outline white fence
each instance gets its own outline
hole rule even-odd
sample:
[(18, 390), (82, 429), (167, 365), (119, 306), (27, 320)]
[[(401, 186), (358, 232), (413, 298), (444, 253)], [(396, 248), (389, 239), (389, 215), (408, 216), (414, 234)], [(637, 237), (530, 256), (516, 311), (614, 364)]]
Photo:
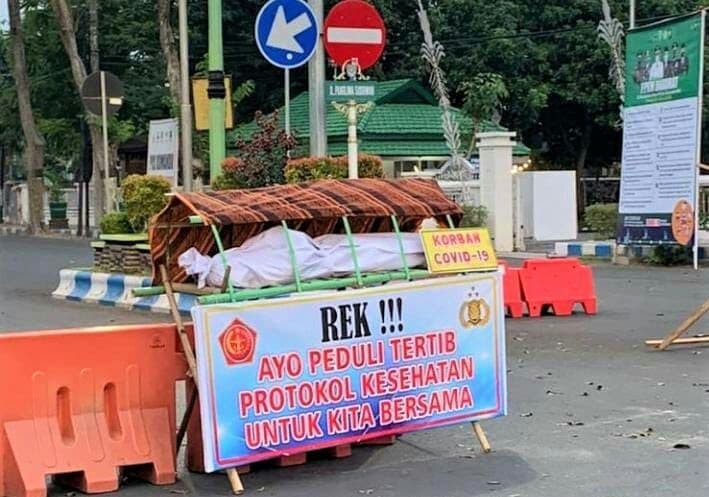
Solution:
[[(29, 223), (29, 197), (26, 183), (12, 183), (8, 182), (5, 187), (2, 197), (3, 203), (3, 218), (5, 223), (20, 225)], [(79, 194), (78, 185), (73, 188), (64, 189), (65, 198), (67, 203), (67, 216), (70, 227), (77, 227), (79, 204)], [(45, 191), (44, 200), (44, 218), (47, 224), (50, 218), (49, 205), (49, 195)], [(90, 199), (90, 209), (89, 213), (90, 225), (94, 227), (93, 211), (94, 199), (92, 189), (89, 189)]]

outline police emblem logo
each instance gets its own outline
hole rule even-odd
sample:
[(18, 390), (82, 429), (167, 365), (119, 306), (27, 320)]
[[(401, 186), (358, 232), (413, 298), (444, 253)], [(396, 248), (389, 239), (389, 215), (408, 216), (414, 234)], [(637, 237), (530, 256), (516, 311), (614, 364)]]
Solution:
[(482, 298), (477, 298), (462, 302), (459, 312), (459, 318), (461, 325), (465, 328), (478, 327), (486, 325), (489, 322), (491, 315), (489, 304)]

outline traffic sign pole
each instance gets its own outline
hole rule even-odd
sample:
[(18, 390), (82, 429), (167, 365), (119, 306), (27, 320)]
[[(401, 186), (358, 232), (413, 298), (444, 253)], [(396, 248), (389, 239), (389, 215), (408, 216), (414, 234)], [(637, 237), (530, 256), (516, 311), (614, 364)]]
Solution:
[(224, 86), (222, 22), (222, 0), (208, 0), (209, 45), (208, 54), (209, 83), (208, 87), (209, 107), (209, 121), (210, 183), (221, 173), (221, 164), (226, 155), (225, 122), (225, 96), (226, 90)]
[(290, 69), (299, 67), (307, 63), (314, 53), (318, 44), (319, 32), (318, 21), (309, 5), (302, 0), (269, 0), (260, 10), (255, 23), (255, 37), (257, 45), (261, 53), (271, 64), (284, 69), (284, 111), (285, 131), (290, 136)]
[(284, 81), (285, 97), (284, 95), (285, 103), (284, 105), (285, 109), (285, 130), (286, 134), (290, 137), (291, 132), (290, 127), (290, 70), (285, 68), (284, 73)]
[(111, 200), (111, 189), (109, 184), (110, 176), (108, 141), (107, 108), (106, 80), (105, 71), (100, 71), (100, 83), (101, 105), (103, 144), (103, 157), (105, 170), (104, 187), (104, 198), (105, 212), (109, 213), (113, 211), (113, 203)]
[(358, 179), (358, 154), (357, 131), (357, 104), (354, 100), (350, 100), (347, 105), (348, 138), (348, 177), (351, 179)]
[(362, 74), (362, 70), (373, 66), (380, 58), (385, 47), (386, 30), (383, 20), (374, 6), (363, 0), (343, 0), (333, 7), (325, 20), (323, 30), (323, 41), (326, 51), (342, 71), (335, 80), (349, 80), (350, 85), (331, 84), (328, 89), (332, 94), (327, 96), (336, 99), (347, 96), (347, 104), (333, 102), (334, 107), (346, 116), (348, 129), (348, 178), (358, 179), (358, 159), (357, 122), (358, 114), (367, 111), (371, 106), (371, 100), (364, 103), (357, 103), (357, 95), (366, 96), (370, 92), (373, 100), (374, 87), (365, 85), (358, 87), (357, 82), (369, 79)]

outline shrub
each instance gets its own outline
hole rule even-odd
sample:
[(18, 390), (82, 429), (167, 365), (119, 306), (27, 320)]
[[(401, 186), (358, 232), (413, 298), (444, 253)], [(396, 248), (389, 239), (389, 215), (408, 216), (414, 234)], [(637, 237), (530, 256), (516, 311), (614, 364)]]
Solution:
[(298, 159), (289, 160), (286, 165), (285, 174), (286, 181), (289, 183), (296, 183), (322, 179), (341, 179), (347, 177), (347, 162), (342, 160), (342, 158), (329, 157), (309, 157)]
[(688, 247), (675, 245), (660, 245), (653, 248), (652, 254), (646, 259), (646, 262), (655, 265), (670, 266), (691, 264), (693, 253), (692, 247)]
[[(285, 173), (287, 183), (295, 183), (325, 179), (343, 179), (348, 177), (348, 164), (346, 155), (341, 157), (309, 157), (287, 161)], [(371, 155), (361, 154), (359, 157), (358, 176), (361, 178), (380, 178), (384, 176), (381, 157)]]
[(464, 214), (460, 224), (461, 227), (471, 227), (475, 228), (482, 227), (486, 227), (488, 212), (485, 206), (474, 206), (464, 205), (462, 207)]
[(248, 184), (246, 177), (245, 178), (244, 164), (243, 160), (235, 157), (228, 157), (221, 162), (222, 172), (212, 183), (213, 190), (225, 190), (246, 188)]
[(699, 229), (704, 230), (709, 230), (709, 213), (701, 213), (699, 216)]
[(146, 230), (148, 222), (152, 217), (163, 209), (167, 202), (166, 194), (171, 191), (171, 184), (167, 179), (157, 176), (130, 175), (124, 179), (122, 184), (123, 198), (125, 204), (127, 217), (132, 227), (135, 232), (142, 232)]
[(594, 204), (586, 208), (584, 216), (584, 224), (591, 230), (598, 233), (602, 238), (612, 238), (615, 236), (618, 219), (618, 204)]
[(257, 111), (256, 118), (257, 130), (248, 141), (237, 139), (236, 144), (240, 158), (244, 162), (239, 168), (239, 181), (243, 183), (243, 188), (254, 188), (276, 184), (282, 184), (284, 180), (284, 173), (288, 151), (293, 149), (296, 144), (294, 137), (287, 135), (278, 123), (278, 112), (266, 116)]
[[(384, 174), (382, 160), (379, 156), (364, 154), (359, 154), (358, 159), (358, 176), (361, 178), (380, 178), (384, 177)], [(343, 158), (347, 164), (347, 160), (345, 156)]]
[(102, 234), (119, 234), (134, 233), (129, 219), (127, 213), (123, 212), (115, 212), (104, 215), (100, 223), (100, 229)]

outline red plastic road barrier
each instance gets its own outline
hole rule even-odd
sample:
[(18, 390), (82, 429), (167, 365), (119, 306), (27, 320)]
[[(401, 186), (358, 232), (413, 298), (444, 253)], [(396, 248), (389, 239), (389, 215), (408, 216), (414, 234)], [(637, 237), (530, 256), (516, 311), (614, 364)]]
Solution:
[(581, 304), (586, 314), (595, 314), (597, 309), (597, 301), (591, 268), (580, 263), (577, 259), (572, 258), (544, 259), (525, 260), (520, 275), (523, 297), (527, 304), (530, 317), (539, 317), (546, 306), (550, 306), (556, 316), (566, 316), (571, 315), (575, 304)]
[(45, 477), (50, 475), (63, 484), (68, 484), (88, 493), (112, 491), (118, 489), (118, 467), (156, 484), (172, 484), (175, 480), (175, 378), (184, 365), (175, 347), (176, 329), (174, 325), (157, 324), (151, 325), (111, 327), (0, 334), (0, 470), (0, 495), (12, 497), (45, 497), (47, 492)]
[(505, 309), (508, 315), (514, 318), (522, 317), (524, 313), (524, 303), (522, 297), (520, 278), (520, 269), (510, 267), (506, 261), (499, 260), (499, 264), (504, 267), (505, 271), (503, 278), (503, 297)]

